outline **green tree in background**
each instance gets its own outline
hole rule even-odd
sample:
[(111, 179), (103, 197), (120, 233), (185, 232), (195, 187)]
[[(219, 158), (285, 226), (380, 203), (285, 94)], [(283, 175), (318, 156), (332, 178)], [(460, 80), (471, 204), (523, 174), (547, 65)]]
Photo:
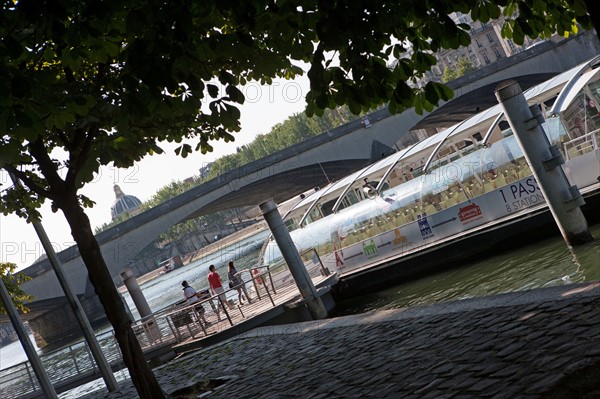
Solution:
[(476, 69), (469, 58), (465, 57), (460, 57), (457, 61), (454, 67), (445, 68), (442, 77), (442, 82), (446, 83), (454, 79), (456, 79)]
[(298, 143), (356, 119), (357, 115), (352, 114), (347, 107), (338, 107), (334, 109), (328, 109), (320, 116), (309, 117), (305, 114), (296, 114), (289, 117), (283, 122), (275, 125), (268, 133), (259, 135), (250, 143), (239, 148), (237, 153), (224, 156), (217, 159), (212, 164), (208, 179), (214, 178), (226, 172), (262, 158)]
[[(523, 0), (481, 1), (476, 0), (342, 1), (249, 1), (118, 0), (2, 0), (0, 18), (0, 166), (18, 177), (26, 187), (1, 190), (0, 211), (39, 219), (38, 207), (47, 199), (54, 210), (63, 212), (88, 272), (89, 278), (104, 308), (139, 396), (143, 399), (165, 397), (144, 357), (84, 210), (94, 202), (78, 192), (104, 164), (127, 168), (150, 153), (162, 153), (159, 143), (193, 139), (196, 145), (181, 144), (175, 152), (184, 157), (196, 150), (205, 153), (212, 150), (213, 140), (232, 141), (240, 128), (240, 105), (245, 99), (239, 87), (249, 82), (270, 83), (277, 78), (292, 79), (304, 73), (299, 65), (307, 65), (310, 90), (306, 95), (308, 116), (346, 104), (355, 115), (386, 103), (392, 114), (413, 106), (417, 112), (432, 110), (439, 100), (447, 100), (453, 95), (446, 86), (431, 81), (424, 88), (411, 88), (410, 83), (430, 69), (435, 62), (432, 52), (469, 44), (469, 25), (457, 25), (447, 16), (454, 11), (470, 12), (473, 19), (485, 22), (504, 13), (511, 18), (502, 32), (520, 45), (525, 34), (533, 38), (577, 31), (577, 21), (586, 28), (592, 25), (583, 0)], [(389, 69), (389, 60), (400, 60)]]
[[(32, 296), (21, 290), (20, 285), (29, 280), (31, 278), (21, 273), (15, 273), (17, 267), (16, 264), (8, 262), (0, 262), (0, 276), (10, 295), (16, 308), (24, 313), (28, 313), (28, 309), (25, 304), (25, 303), (34, 299)], [(0, 302), (0, 313), (7, 313), (3, 303)]]

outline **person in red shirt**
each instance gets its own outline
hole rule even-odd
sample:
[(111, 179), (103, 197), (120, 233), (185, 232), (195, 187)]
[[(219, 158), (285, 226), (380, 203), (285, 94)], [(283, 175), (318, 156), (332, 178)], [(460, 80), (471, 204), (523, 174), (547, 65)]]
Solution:
[(215, 265), (210, 265), (209, 268), (210, 273), (208, 275), (208, 281), (210, 289), (213, 295), (218, 295), (220, 299), (219, 306), (223, 306), (223, 303), (226, 303), (230, 309), (234, 307), (227, 301), (222, 284), (220, 276), (216, 271)]

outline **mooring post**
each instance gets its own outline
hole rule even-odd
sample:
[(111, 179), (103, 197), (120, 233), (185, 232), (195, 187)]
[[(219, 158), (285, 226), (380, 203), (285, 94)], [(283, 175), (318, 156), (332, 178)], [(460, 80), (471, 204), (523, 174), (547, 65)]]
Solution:
[(316, 290), (294, 243), (286, 227), (274, 201), (272, 199), (260, 205), (260, 209), (287, 264), (311, 315), (315, 320), (322, 319), (327, 317), (327, 312), (321, 299), (316, 294)]
[(580, 245), (593, 240), (586, 220), (579, 207), (585, 203), (576, 185), (571, 186), (561, 166), (565, 162), (557, 145), (551, 145), (541, 125), (544, 119), (538, 105), (529, 106), (518, 83), (512, 79), (498, 85), (495, 92), (497, 98), (503, 109), (508, 121), (543, 194), (551, 212), (566, 242), (571, 245)]
[(125, 268), (120, 274), (121, 277), (136, 307), (142, 319), (152, 314), (152, 312), (138, 283), (133, 272), (131, 268)]
[(125, 268), (120, 274), (121, 277), (141, 317), (144, 328), (148, 335), (149, 341), (154, 341), (160, 338), (161, 332), (152, 316), (152, 312), (140, 287), (133, 271), (131, 268)]

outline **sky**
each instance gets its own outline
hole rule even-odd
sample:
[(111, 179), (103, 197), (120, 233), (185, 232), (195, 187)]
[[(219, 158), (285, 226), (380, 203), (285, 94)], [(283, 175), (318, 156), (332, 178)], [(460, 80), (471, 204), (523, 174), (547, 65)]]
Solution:
[[(166, 153), (146, 157), (132, 168), (126, 169), (118, 169), (111, 166), (103, 167), (95, 179), (79, 191), (97, 203), (94, 207), (86, 210), (93, 229), (111, 221), (110, 208), (115, 199), (113, 185), (118, 184), (125, 194), (133, 195), (144, 201), (150, 199), (157, 190), (173, 181), (181, 180), (199, 174), (199, 169), (206, 164), (224, 155), (235, 152), (237, 147), (249, 143), (259, 134), (268, 133), (275, 124), (280, 123), (295, 113), (303, 112), (305, 105), (304, 99), (309, 87), (307, 78), (303, 77), (293, 81), (275, 80), (271, 86), (261, 86), (257, 84), (250, 84), (242, 88), (247, 101), (240, 107), (242, 131), (234, 134), (236, 140), (231, 143), (213, 142), (214, 152), (203, 155), (199, 152), (190, 155), (185, 159), (173, 154), (178, 144), (164, 143), (159, 145)], [(0, 262), (13, 262), (20, 269), (30, 266), (44, 252), (32, 225), (28, 224), (25, 220), (13, 215), (0, 215)], [(50, 208), (50, 204), (47, 200), (41, 210), (43, 226), (54, 248), (58, 252), (74, 245), (68, 225), (61, 212), (53, 213)], [(4, 170), (0, 170), (1, 189), (5, 189), (10, 183), (10, 178)]]

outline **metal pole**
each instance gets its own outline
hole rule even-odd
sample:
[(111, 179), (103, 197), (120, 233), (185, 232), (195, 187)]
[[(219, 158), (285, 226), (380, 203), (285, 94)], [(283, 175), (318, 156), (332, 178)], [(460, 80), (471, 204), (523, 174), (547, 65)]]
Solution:
[(162, 339), (162, 335), (151, 310), (131, 268), (126, 268), (120, 274), (123, 281), (140, 315), (143, 330), (147, 336), (149, 344), (152, 344), (156, 341)]
[(42, 389), (46, 397), (52, 399), (57, 399), (58, 397), (50, 380), (44, 369), (40, 359), (23, 326), (19, 316), (8, 291), (4, 283), (4, 281), (0, 276), (0, 298), (7, 312), (13, 326), (16, 332), (30, 362)]
[(551, 145), (541, 125), (544, 120), (538, 105), (529, 106), (517, 81), (511, 80), (500, 84), (496, 89), (496, 97), (501, 105), (518, 142), (523, 150), (525, 157), (542, 192), (548, 204), (550, 210), (566, 242), (571, 245), (583, 244), (594, 240), (588, 229), (587, 222), (579, 207), (585, 203), (577, 187), (570, 185), (561, 166), (564, 162), (562, 155), (556, 145)]
[(131, 268), (127, 268), (122, 272), (120, 274), (122, 279), (140, 315), (139, 317), (143, 319), (153, 314), (152, 312), (139, 285)]
[[(57, 255), (43, 227), (40, 222), (35, 221), (32, 223), (39, 238), (64, 292), (68, 302), (72, 309), (83, 333), (101, 373), (105, 383), (109, 391), (114, 391), (118, 389), (118, 384), (96, 338), (93, 330), (85, 314), (79, 301), (65, 275)], [(20, 182), (11, 172), (10, 176), (15, 186), (21, 186)]]
[(316, 296), (316, 289), (293, 242), (274, 201), (272, 199), (260, 205), (261, 211), (278, 245), (303, 298), (305, 299), (307, 307), (313, 319), (322, 319), (327, 317), (327, 312), (320, 298)]

